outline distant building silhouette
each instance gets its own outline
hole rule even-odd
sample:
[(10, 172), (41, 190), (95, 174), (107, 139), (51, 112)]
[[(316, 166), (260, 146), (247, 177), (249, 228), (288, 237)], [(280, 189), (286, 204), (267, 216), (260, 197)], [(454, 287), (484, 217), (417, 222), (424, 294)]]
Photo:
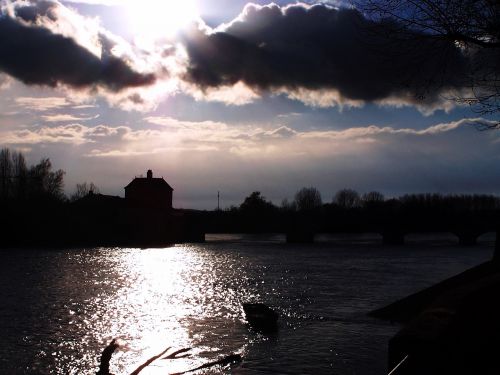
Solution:
[(94, 193), (91, 189), (85, 196), (75, 201), (74, 204), (78, 206), (93, 206), (102, 208), (108, 206), (112, 205), (117, 206), (122, 204), (123, 198), (116, 196), (106, 195), (98, 193)]
[(173, 188), (162, 178), (154, 178), (152, 170), (147, 170), (147, 177), (134, 178), (125, 188), (125, 199), (128, 205), (131, 207), (150, 210), (171, 210), (172, 206)]

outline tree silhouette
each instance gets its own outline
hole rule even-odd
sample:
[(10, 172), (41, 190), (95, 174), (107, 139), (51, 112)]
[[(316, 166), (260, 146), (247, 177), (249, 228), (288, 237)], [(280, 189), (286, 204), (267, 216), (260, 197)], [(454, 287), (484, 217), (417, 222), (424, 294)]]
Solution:
[(267, 211), (276, 209), (272, 203), (267, 201), (264, 196), (261, 195), (262, 192), (256, 191), (251, 193), (248, 197), (246, 197), (244, 201), (240, 206), (240, 211), (244, 213), (253, 214), (261, 213)]
[(42, 159), (39, 163), (28, 168), (26, 162), (24, 155), (20, 152), (12, 151), (7, 148), (0, 150), (0, 199), (5, 200), (13, 200), (38, 199), (42, 197), (60, 200), (66, 199), (63, 192), (65, 171), (61, 170), (53, 171), (51, 162), (49, 158)]
[(7, 148), (3, 148), (5, 149), (0, 150), (0, 198), (4, 200), (9, 198), (10, 194), (10, 189), (12, 173), (12, 163), (10, 150)]
[(75, 192), (71, 195), (70, 199), (71, 201), (75, 201), (84, 197), (88, 195), (89, 194), (100, 194), (100, 190), (99, 189), (93, 182), (88, 183), (86, 182), (82, 182), (84, 183), (77, 184), (75, 190)]
[(64, 176), (65, 172), (62, 170), (52, 171), (52, 165), (49, 158), (41, 160), (39, 163), (31, 167), (29, 171), (29, 175), (31, 192), (32, 196), (44, 196), (48, 198), (63, 199), (64, 197), (63, 189), (64, 185)]
[(13, 176), (15, 176), (13, 183), (14, 198), (20, 200), (24, 200), (26, 197), (28, 185), (28, 169), (24, 155), (20, 152), (12, 152), (12, 166)]
[(280, 208), (283, 212), (289, 212), (296, 211), (297, 208), (295, 203), (294, 201), (290, 202), (287, 198), (285, 198), (281, 201)]
[[(469, 66), (461, 80), (465, 87), (470, 88), (466, 92), (458, 93), (454, 98), (457, 102), (471, 105), (472, 109), (481, 114), (494, 114), (500, 112), (500, 71), (499, 67), (500, 55), (500, 3), (496, 0), (423, 0), (419, 1), (409, 0), (370, 0), (358, 1), (354, 0), (357, 6), (376, 21), (374, 25), (391, 21), (395, 31), (384, 35), (386, 39), (405, 45), (406, 41), (417, 38), (424, 38), (430, 41), (446, 41), (455, 46), (467, 60)], [(440, 56), (432, 56), (428, 58), (443, 60), (443, 71), (432, 72), (437, 76), (444, 73), (445, 66), (450, 55), (443, 49)], [(485, 124), (482, 128), (500, 128), (500, 122)]]
[(352, 189), (342, 189), (335, 194), (333, 201), (340, 207), (346, 209), (350, 209), (354, 208), (359, 207), (360, 203), (360, 197), (358, 192)]
[(304, 187), (298, 191), (295, 195), (294, 202), (295, 205), (299, 211), (308, 211), (313, 210), (322, 206), (322, 200), (320, 192), (314, 187)]
[(385, 198), (383, 194), (377, 191), (370, 191), (372, 192), (365, 193), (361, 198), (362, 203), (366, 206), (367, 205), (377, 204), (382, 203), (384, 202)]

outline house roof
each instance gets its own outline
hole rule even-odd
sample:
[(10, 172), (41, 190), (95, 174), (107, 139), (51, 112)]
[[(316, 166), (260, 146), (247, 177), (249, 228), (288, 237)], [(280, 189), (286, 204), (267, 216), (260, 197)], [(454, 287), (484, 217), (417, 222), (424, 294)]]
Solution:
[(143, 187), (147, 188), (151, 187), (158, 188), (166, 188), (171, 191), (175, 190), (162, 178), (139, 178), (135, 177), (125, 188), (126, 189), (133, 186), (138, 187)]

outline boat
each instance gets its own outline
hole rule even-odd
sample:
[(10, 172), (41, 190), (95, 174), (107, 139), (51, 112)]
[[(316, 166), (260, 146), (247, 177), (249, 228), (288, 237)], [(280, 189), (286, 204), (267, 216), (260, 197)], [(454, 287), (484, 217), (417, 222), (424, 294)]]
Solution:
[(278, 327), (278, 321), (279, 315), (272, 309), (266, 305), (262, 303), (243, 303), (243, 309), (248, 323), (253, 329), (264, 332), (270, 332), (275, 331)]

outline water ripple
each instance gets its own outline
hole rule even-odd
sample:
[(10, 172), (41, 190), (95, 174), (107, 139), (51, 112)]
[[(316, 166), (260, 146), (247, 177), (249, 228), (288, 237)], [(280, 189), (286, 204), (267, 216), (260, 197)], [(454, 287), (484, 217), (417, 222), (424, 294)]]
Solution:
[[(252, 244), (231, 241), (156, 249), (105, 248), (57, 251), (21, 250), (0, 253), (0, 368), (6, 374), (95, 374), (100, 353), (111, 339), (118, 338), (122, 346), (112, 360), (112, 371), (117, 374), (128, 374), (140, 363), (170, 346), (174, 348), (193, 347), (191, 358), (173, 361), (158, 360), (144, 374), (164, 374), (188, 369), (232, 353), (241, 353), (246, 360), (237, 368), (216, 368), (203, 373), (268, 374), (369, 374), (385, 372), (386, 341), (398, 328), (366, 317), (366, 312), (473, 265), (491, 256), (491, 249), (480, 247), (469, 250), (450, 248), (419, 249), (414, 246), (407, 251), (342, 247), (331, 248), (326, 244), (305, 247), (284, 245), (274, 240), (267, 242), (261, 240)], [(267, 337), (248, 329), (243, 318), (242, 303), (263, 301), (277, 309), (281, 316), (279, 333)]]

